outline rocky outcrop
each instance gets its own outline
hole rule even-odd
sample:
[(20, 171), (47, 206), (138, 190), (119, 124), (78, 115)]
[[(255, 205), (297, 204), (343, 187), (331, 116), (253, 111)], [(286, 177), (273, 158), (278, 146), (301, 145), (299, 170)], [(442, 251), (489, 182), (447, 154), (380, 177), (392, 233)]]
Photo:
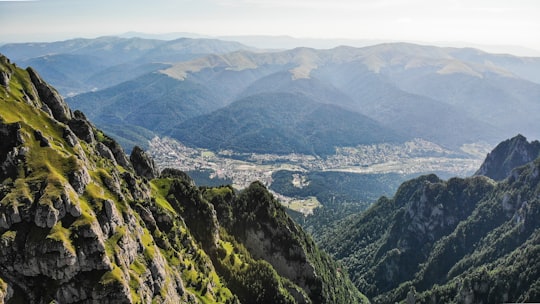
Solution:
[(149, 180), (155, 178), (159, 176), (159, 172), (153, 160), (139, 147), (135, 146), (132, 151), (130, 156), (130, 160), (135, 171), (138, 175), (145, 178)]
[(34, 138), (38, 141), (39, 141), (41, 147), (50, 147), (50, 144), (49, 139), (42, 134), (41, 131), (37, 130), (35, 130), (34, 133)]
[(91, 179), (87, 169), (83, 166), (80, 166), (79, 168), (72, 171), (68, 173), (68, 180), (70, 184), (73, 188), (78, 194), (83, 194), (85, 190), (87, 185), (89, 184)]
[(70, 147), (75, 147), (78, 143), (78, 141), (77, 137), (69, 127), (67, 125), (63, 132), (63, 137)]
[(0, 85), (4, 86), (8, 92), (10, 91), (9, 84), (11, 76), (11, 71), (6, 67), (10, 67), (11, 63), (9, 59), (1, 54), (0, 55), (0, 64), (3, 64), (1, 65), (7, 68), (5, 70), (0, 68)]
[(33, 84), (37, 91), (40, 99), (49, 108), (55, 119), (61, 122), (66, 123), (72, 118), (71, 110), (65, 102), (57, 91), (45, 82), (43, 80), (35, 70), (29, 67), (27, 71)]
[(486, 176), (498, 181), (502, 180), (509, 176), (512, 169), (513, 169), (528, 163), (540, 156), (540, 141), (533, 141), (529, 143), (523, 135), (518, 135), (513, 138), (507, 140), (497, 145), (493, 151), (489, 153), (481, 166), (475, 175), (481, 175)]
[(110, 138), (105, 135), (106, 139), (103, 144), (110, 150), (114, 157), (117, 163), (125, 168), (130, 168), (131, 164), (122, 147), (114, 140)]
[(24, 161), (25, 149), (20, 147), (23, 143), (23, 139), (20, 132), (21, 128), (20, 123), (6, 124), (2, 123), (0, 118), (0, 138), (2, 139), (0, 142), (0, 180), (3, 180), (9, 177), (14, 178), (17, 173), (17, 169), (19, 164)]
[(110, 160), (112, 161), (114, 165), (117, 165), (116, 159), (111, 150), (104, 144), (100, 142), (96, 143), (96, 149), (100, 156)]
[(95, 138), (92, 125), (88, 121), (83, 113), (79, 111), (74, 111), (74, 118), (69, 120), (67, 123), (75, 135), (80, 139), (88, 143), (95, 143)]

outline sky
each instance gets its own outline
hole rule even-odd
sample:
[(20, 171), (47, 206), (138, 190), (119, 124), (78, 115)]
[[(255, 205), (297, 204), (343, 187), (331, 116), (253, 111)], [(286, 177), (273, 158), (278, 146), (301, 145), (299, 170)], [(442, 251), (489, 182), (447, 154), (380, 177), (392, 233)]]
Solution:
[(540, 1), (536, 0), (233, 0), (57, 0), (11, 1), (0, 0), (0, 43), (13, 42), (36, 42), (62, 40), (81, 37), (90, 38), (106, 35), (115, 35), (127, 32), (161, 33), (182, 32), (213, 36), (258, 35), (286, 35), (301, 38), (326, 38), (410, 41), (436, 44), (451, 42), (482, 45), (513, 45), (540, 51)]

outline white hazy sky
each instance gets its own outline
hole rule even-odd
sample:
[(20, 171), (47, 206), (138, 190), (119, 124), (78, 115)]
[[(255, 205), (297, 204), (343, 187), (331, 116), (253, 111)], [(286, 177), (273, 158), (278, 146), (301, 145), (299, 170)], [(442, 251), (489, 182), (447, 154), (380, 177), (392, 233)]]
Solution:
[(492, 45), (515, 45), (540, 50), (540, 0), (534, 0), (94, 0), (90, 1), (68, 0), (0, 1), (0, 42), (45, 41), (116, 34), (132, 31), (152, 33), (188, 32), (206, 35), (286, 35), (305, 38), (337, 38), (394, 40), (432, 42), (463, 42)]

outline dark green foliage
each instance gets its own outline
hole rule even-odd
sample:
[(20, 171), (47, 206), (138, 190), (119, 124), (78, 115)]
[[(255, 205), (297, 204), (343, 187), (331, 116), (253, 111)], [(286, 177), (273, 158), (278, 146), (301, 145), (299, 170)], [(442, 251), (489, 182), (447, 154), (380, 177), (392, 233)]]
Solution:
[(214, 248), (218, 232), (218, 225), (213, 206), (204, 201), (199, 190), (189, 180), (174, 179), (171, 184), (167, 199), (175, 209), (184, 219), (186, 223), (197, 240), (202, 243), (205, 249), (209, 249)]
[(175, 138), (184, 143), (213, 150), (230, 149), (239, 152), (270, 153), (277, 154), (298, 153), (327, 155), (335, 153), (335, 147), (387, 142), (399, 142), (405, 139), (371, 119), (361, 114), (345, 110), (337, 106), (318, 103), (302, 94), (280, 93), (264, 93), (239, 100), (226, 107), (207, 115), (200, 116), (189, 120), (175, 127), (171, 134)]
[(218, 95), (202, 85), (188, 80), (181, 81), (160, 73), (151, 73), (98, 92), (81, 94), (66, 100), (72, 108), (81, 110), (95, 123), (101, 126), (118, 125), (137, 126), (155, 132), (163, 132), (189, 118), (207, 113), (223, 104)]
[[(400, 184), (410, 176), (393, 173), (385, 174), (362, 174), (342, 172), (320, 171), (314, 171), (305, 173), (282, 170), (273, 173), (271, 189), (286, 196), (297, 198), (305, 198), (313, 196), (324, 206), (315, 209), (313, 215), (293, 214), (293, 218), (318, 241), (324, 238), (326, 233), (332, 231), (336, 223), (348, 216), (362, 212), (378, 198), (384, 195), (389, 196), (393, 195)], [(307, 185), (301, 187), (295, 187), (292, 182), (294, 174), (305, 175)]]
[(170, 168), (166, 168), (162, 170), (160, 174), (160, 178), (175, 178), (180, 179), (186, 181), (190, 183), (193, 182), (190, 176), (186, 173), (178, 169)]
[[(327, 255), (318, 249), (313, 241), (286, 213), (284, 208), (273, 197), (261, 183), (255, 181), (247, 189), (236, 195), (231, 187), (209, 188), (204, 188), (203, 193), (204, 197), (214, 205), (220, 224), (229, 232), (232, 242), (242, 243), (255, 259), (268, 259), (280, 276), (285, 277), (281, 281), (289, 292), (287, 279), (300, 287), (314, 303), (339, 303), (362, 302), (363, 298), (352, 285), (346, 272)], [(317, 275), (309, 272), (302, 273), (302, 269), (309, 263)], [(251, 240), (254, 233), (259, 237), (265, 236), (261, 243)], [(294, 265), (295, 272), (291, 273), (288, 267)], [(281, 260), (288, 261), (289, 266), (282, 265)], [(245, 279), (234, 278), (236, 283)], [(272, 247), (266, 247), (265, 242), (269, 243)], [(293, 295), (299, 293), (292, 291)], [(281, 257), (276, 259), (276, 254)], [(244, 274), (249, 277), (249, 272)]]
[[(401, 183), (406, 180), (409, 176), (395, 173), (383, 174), (363, 174), (342, 172), (322, 171), (312, 171), (304, 173), (296, 171), (291, 171), (281, 170), (273, 173), (271, 189), (286, 196), (304, 198), (315, 196), (325, 207), (335, 205), (339, 205), (346, 202), (356, 202), (360, 203), (373, 201), (383, 195), (392, 195)], [(294, 174), (305, 175), (308, 185), (301, 187), (295, 187), (292, 182)]]
[(498, 184), (484, 177), (458, 178), (442, 181), (434, 175), (424, 176), (402, 184), (393, 199), (382, 198), (364, 213), (347, 219), (339, 224), (336, 230), (321, 241), (322, 246), (347, 266), (357, 287), (375, 302), (386, 303), (405, 300), (412, 286), (416, 291), (416, 300), (421, 303), (463, 302), (488, 303), (535, 301), (540, 273), (538, 250), (540, 203), (537, 196), (540, 191), (540, 158), (513, 171), (509, 178)]

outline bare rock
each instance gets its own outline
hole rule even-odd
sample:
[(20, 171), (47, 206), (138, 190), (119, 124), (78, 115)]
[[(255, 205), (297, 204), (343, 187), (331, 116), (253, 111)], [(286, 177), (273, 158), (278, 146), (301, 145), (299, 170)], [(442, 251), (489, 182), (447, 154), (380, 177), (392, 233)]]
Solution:
[(38, 141), (39, 141), (41, 147), (49, 147), (51, 146), (48, 138), (47, 138), (43, 135), (41, 131), (37, 130), (34, 130), (34, 138)]
[(110, 150), (114, 156), (115, 159), (117, 163), (125, 168), (130, 168), (131, 164), (122, 147), (116, 141), (111, 138), (106, 137), (108, 138), (104, 142), (104, 143)]
[(70, 120), (67, 122), (72, 131), (75, 133), (78, 138), (88, 143), (95, 143), (95, 138), (92, 126), (86, 119), (84, 115), (79, 111), (75, 111), (75, 118)]
[(9, 89), (9, 84), (11, 76), (12, 75), (4, 71), (0, 71), (0, 85), (1, 85)]
[(114, 164), (115, 165), (117, 164), (116, 159), (111, 150), (104, 144), (100, 142), (99, 141), (96, 145), (96, 150), (98, 151), (99, 155), (112, 161)]
[(63, 138), (65, 139), (69, 146), (74, 147), (78, 144), (78, 141), (77, 137), (73, 132), (67, 125), (63, 133)]
[(68, 179), (70, 184), (77, 193), (80, 194), (84, 193), (84, 191), (89, 182), (90, 182), (91, 178), (85, 166), (79, 166), (81, 167), (75, 170), (74, 170), (68, 174)]
[(36, 207), (34, 218), (34, 222), (38, 227), (45, 228), (52, 228), (58, 221), (60, 212), (51, 205), (46, 203), (38, 203)]
[(14, 178), (17, 176), (18, 166), (19, 162), (24, 161), (24, 152), (19, 148), (24, 142), (21, 132), (21, 127), (20, 123), (4, 124), (0, 119), (0, 180), (3, 180), (9, 177)]
[(109, 200), (103, 200), (103, 207), (102, 212), (98, 218), (100, 223), (101, 228), (105, 236), (109, 237), (113, 235), (117, 228), (118, 227), (124, 224), (120, 214), (117, 209), (113, 201)]
[(72, 118), (72, 114), (70, 109), (57, 91), (46, 83), (38, 74), (36, 71), (29, 67), (27, 71), (33, 84), (35, 87), (42, 102), (46, 104), (51, 111), (54, 118), (61, 122), (66, 123)]
[[(4, 70), (0, 71), (0, 85), (5, 86), (9, 92), (9, 84), (12, 73), (12, 71), (8, 69), (9, 70)], [(10, 60), (6, 57), (0, 54), (0, 64), (1, 64), (6, 67), (9, 67), (11, 64)]]
[(135, 209), (137, 212), (141, 217), (145, 224), (152, 233), (157, 227), (157, 224), (155, 219), (154, 219), (153, 215), (150, 210), (140, 204), (135, 205)]
[(137, 181), (137, 180), (133, 174), (129, 172), (124, 172), (121, 176), (123, 177), (122, 178), (126, 183), (129, 190), (134, 200), (145, 200), (148, 198), (148, 194), (144, 191)]
[(135, 146), (130, 156), (130, 160), (136, 173), (136, 174), (149, 180), (153, 179), (159, 176), (159, 173), (155, 164), (153, 160), (139, 147)]

